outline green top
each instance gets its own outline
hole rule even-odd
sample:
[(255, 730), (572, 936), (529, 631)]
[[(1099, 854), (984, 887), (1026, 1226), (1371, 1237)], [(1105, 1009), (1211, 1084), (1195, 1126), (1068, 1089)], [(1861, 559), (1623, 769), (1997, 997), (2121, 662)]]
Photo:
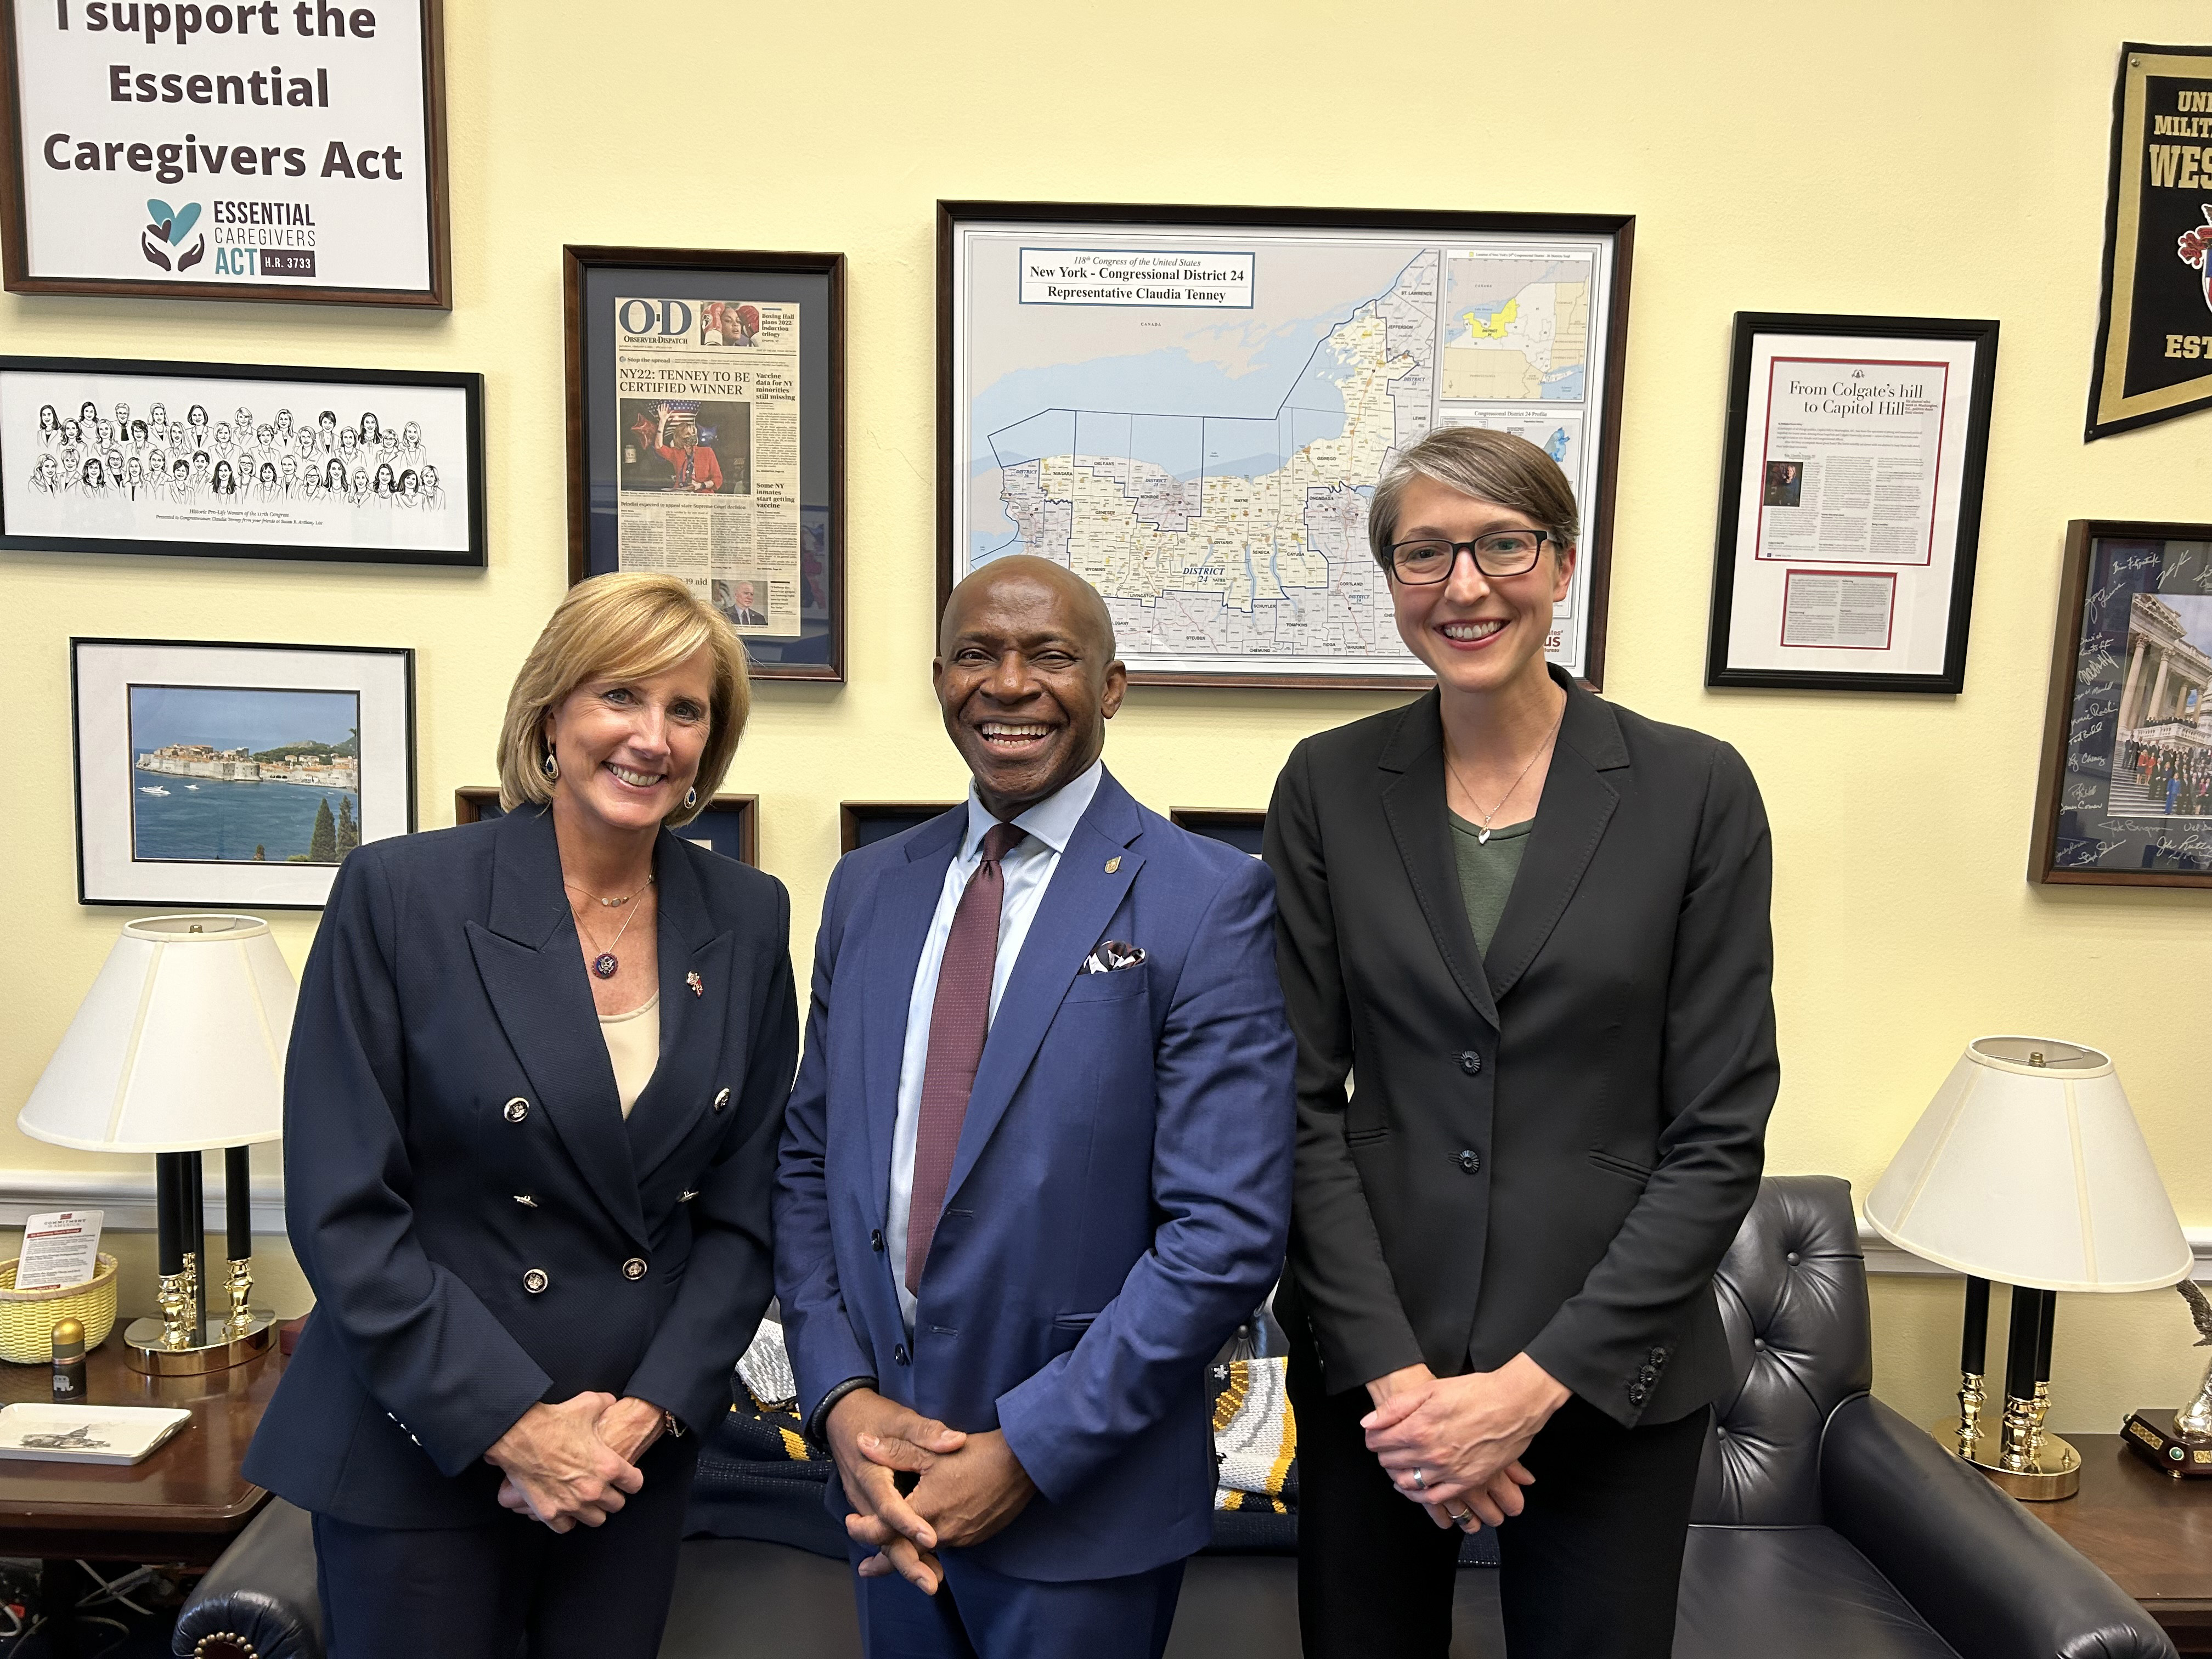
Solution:
[(1452, 830), (1458, 879), (1468, 920), (1480, 950), (1487, 955), (1497, 927), (1508, 902), (1523, 855), (1533, 819), (1492, 829), (1487, 842), (1480, 839), (1482, 827), (1448, 811), (1447, 815)]

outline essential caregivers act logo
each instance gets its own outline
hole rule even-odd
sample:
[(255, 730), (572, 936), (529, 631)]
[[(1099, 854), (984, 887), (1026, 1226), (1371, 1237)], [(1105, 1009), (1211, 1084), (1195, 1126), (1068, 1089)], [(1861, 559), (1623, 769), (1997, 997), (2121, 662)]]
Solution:
[(2178, 256), (2187, 264), (2197, 271), (2208, 309), (2212, 309), (2212, 258), (2208, 258), (2208, 252), (2212, 252), (2212, 204), (2200, 204), (2200, 210), (2208, 222), (2184, 232), (2178, 240)]
[(182, 271), (200, 263), (206, 252), (206, 237), (204, 230), (188, 250), (172, 257), (172, 249), (181, 249), (202, 215), (202, 205), (195, 201), (176, 210), (159, 198), (149, 198), (146, 204), (149, 222), (141, 234), (142, 251), (148, 261), (163, 269)]

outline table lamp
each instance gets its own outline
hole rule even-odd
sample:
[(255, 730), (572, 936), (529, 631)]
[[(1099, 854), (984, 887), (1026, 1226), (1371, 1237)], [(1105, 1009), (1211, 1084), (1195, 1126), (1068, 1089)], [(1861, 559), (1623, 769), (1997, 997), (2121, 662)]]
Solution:
[[(2044, 1431), (2057, 1291), (2130, 1292), (2170, 1286), (2189, 1273), (2192, 1254), (2108, 1055), (2083, 1045), (2039, 1037), (1992, 1036), (1972, 1042), (1867, 1199), (1867, 1219), (1886, 1240), (1967, 1276), (1959, 1417), (1934, 1425), (1935, 1436), (2015, 1497), (2036, 1501), (2069, 1498), (2080, 1487), (2080, 1456), (2069, 1443)], [(2002, 1412), (1993, 1432), (1982, 1420), (1990, 1280), (2013, 1285)]]
[[(187, 1375), (226, 1369), (267, 1348), (275, 1316), (250, 1305), (252, 1239), (248, 1146), (281, 1138), (283, 1066), (295, 998), (295, 979), (263, 920), (220, 914), (149, 917), (128, 922), (19, 1116), (18, 1127), (35, 1139), (83, 1150), (153, 1154), (155, 1161), (161, 1317), (137, 1319), (125, 1330), (125, 1359), (149, 1375)], [(224, 1148), (229, 1309), (210, 1319), (206, 1304), (202, 1152)]]

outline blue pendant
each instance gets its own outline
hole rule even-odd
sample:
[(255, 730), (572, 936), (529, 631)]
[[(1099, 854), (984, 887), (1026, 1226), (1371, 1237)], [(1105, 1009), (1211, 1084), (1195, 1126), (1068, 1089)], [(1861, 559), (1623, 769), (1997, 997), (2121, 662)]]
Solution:
[(591, 963), (592, 972), (603, 980), (609, 980), (615, 976), (619, 968), (618, 958), (610, 951), (603, 953)]

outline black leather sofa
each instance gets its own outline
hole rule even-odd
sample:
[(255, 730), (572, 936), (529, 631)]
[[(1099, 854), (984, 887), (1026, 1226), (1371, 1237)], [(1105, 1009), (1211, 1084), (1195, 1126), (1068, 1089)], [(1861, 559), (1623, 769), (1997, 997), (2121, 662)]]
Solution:
[[(1870, 1395), (1871, 1353), (1865, 1279), (1846, 1182), (1829, 1176), (1769, 1177), (1716, 1282), (1742, 1382), (1716, 1411), (1683, 1576), (1674, 1653), (1686, 1659), (2172, 1659), (2175, 1649), (2140, 1607), (2040, 1522)], [(729, 1535), (688, 1540), (663, 1659), (740, 1651), (773, 1652), (791, 1659), (845, 1659), (860, 1652), (845, 1567), (813, 1482), (757, 1471), (699, 1493), (694, 1515)], [(179, 1620), (173, 1650), (200, 1659), (322, 1659), (307, 1517), (274, 1500), (203, 1580)], [(1293, 1573), (1284, 1533), (1224, 1528), (1189, 1570), (1169, 1659), (1228, 1650), (1288, 1656), (1297, 1650)], [(1461, 1572), (1454, 1655), (1501, 1656), (1492, 1572), (1472, 1565)]]

